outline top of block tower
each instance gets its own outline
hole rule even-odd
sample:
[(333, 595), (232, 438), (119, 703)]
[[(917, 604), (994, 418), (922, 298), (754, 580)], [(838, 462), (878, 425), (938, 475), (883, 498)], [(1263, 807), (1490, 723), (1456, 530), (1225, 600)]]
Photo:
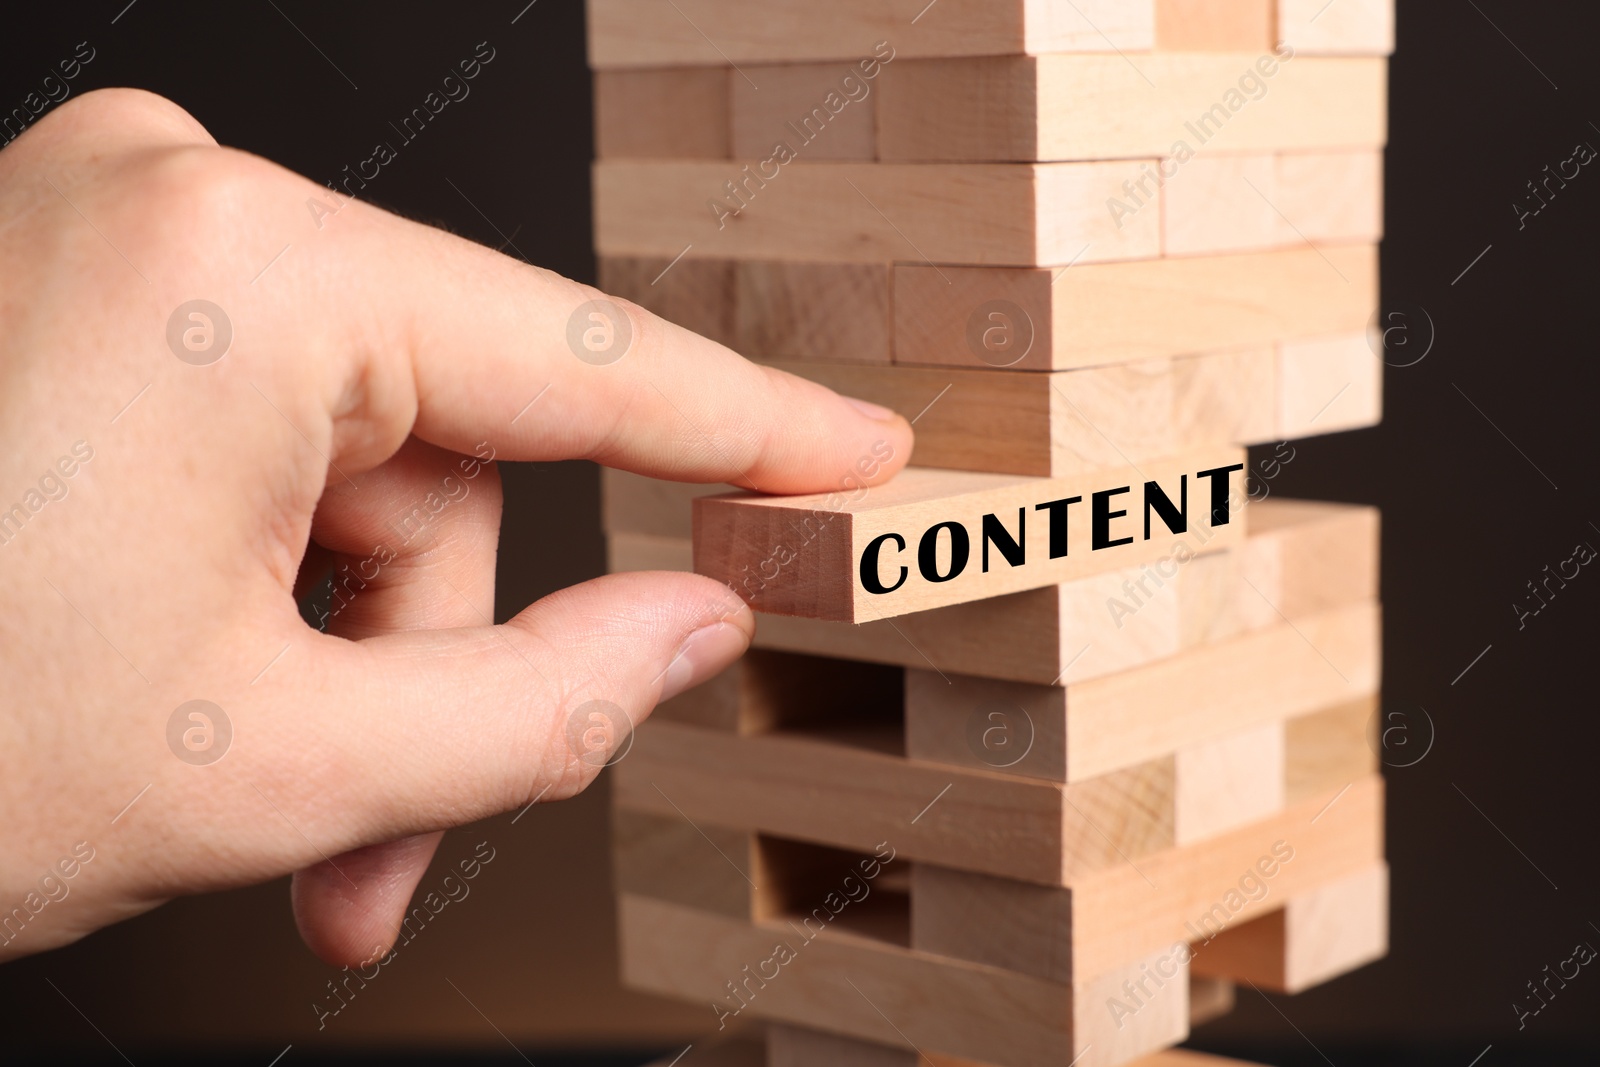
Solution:
[(909, 58), (1151, 50), (1155, 36), (1155, 0), (918, 0), (588, 0), (589, 60), (595, 69), (853, 60), (890, 54)]

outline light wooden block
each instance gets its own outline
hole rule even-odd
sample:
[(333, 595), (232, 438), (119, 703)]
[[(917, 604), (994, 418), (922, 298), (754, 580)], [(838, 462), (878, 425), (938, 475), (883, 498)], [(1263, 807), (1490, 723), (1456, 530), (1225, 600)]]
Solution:
[(1284, 902), (1368, 870), (1383, 860), (1383, 784), (1377, 775), (1358, 780), (1332, 805), (1333, 794), (1313, 796), (1263, 821), (1196, 844), (1177, 847), (1085, 875), (1066, 887), (1054, 889), (988, 875), (921, 864), (912, 867), (911, 936), (913, 950), (980, 962), (1070, 984), (1124, 966), (1127, 961), (1166, 951), (1182, 956), (1186, 946), (1282, 907)]
[(730, 156), (728, 83), (726, 72), (716, 68), (681, 68), (662, 70), (596, 71), (594, 78), (596, 154), (601, 158), (667, 159), (718, 159)]
[(623, 895), (619, 907), (623, 981), (631, 987), (720, 1006), (720, 1019), (737, 1013), (802, 1025), (824, 1021), (834, 1033), (882, 1044), (1027, 1067), (1067, 1063), (1083, 1053), (1079, 1067), (1119, 1064), (1182, 1039), (1187, 1029), (1186, 980), (1171, 999), (1182, 1007), (1140, 1012), (1120, 1031), (1107, 1021), (1104, 1000), (1122, 974), (1106, 974), (1103, 987), (1092, 979), (1076, 987), (954, 959), (939, 959), (844, 930), (828, 929), (809, 940), (781, 921), (753, 924), (642, 897)]
[(1278, 43), (1274, 33), (1276, 0), (1156, 0), (1156, 48), (1165, 51), (1192, 52), (1268, 52)]
[(1199, 946), (1191, 965), (1196, 972), (1286, 993), (1298, 993), (1381, 958), (1388, 950), (1389, 867), (1381, 863), (1294, 897), (1277, 910), (1229, 928)]
[(999, 374), (983, 369), (853, 365), (829, 362), (775, 361), (773, 366), (892, 409), (917, 422), (914, 462), (921, 467), (1060, 477), (1148, 461), (1218, 445), (1248, 445), (1278, 439), (1278, 354), (1268, 347), (1043, 374)]
[(598, 278), (601, 290), (637, 304), (667, 320), (723, 344), (733, 345), (735, 337), (734, 306), (734, 265), (728, 261), (683, 259), (673, 264), (671, 255), (665, 258), (600, 256)]
[(1275, 206), (1285, 218), (1288, 231), (1279, 237), (1285, 243), (1302, 237), (1317, 242), (1377, 241), (1383, 234), (1383, 181), (1381, 152), (1374, 150), (1283, 152), (1274, 157)]
[(1371, 243), (1382, 237), (1382, 196), (1381, 155), (1371, 150), (1268, 155), (1248, 154), (1230, 155), (1201, 153), (1181, 166), (1162, 186), (1163, 253), (1174, 256), (1249, 251), (1306, 244)]
[(1325, 0), (1278, 0), (1278, 30), (1280, 39), (1293, 47), (1297, 53), (1307, 55), (1389, 55), (1394, 49), (1394, 0), (1340, 0), (1332, 5)]
[(1163, 849), (1171, 844), (1174, 788), (1171, 759), (1157, 760), (1095, 779), (1066, 785), (992, 771), (974, 771), (905, 759), (901, 754), (803, 733), (775, 733), (742, 738), (721, 731), (652, 720), (639, 728), (632, 752), (614, 768), (615, 802), (620, 808), (693, 820), (730, 821), (778, 837), (869, 854), (885, 841), (902, 857), (1045, 884), (1059, 884), (1078, 875)]
[[(1088, 778), (1149, 759), (1183, 745), (1333, 705), (1377, 692), (1380, 651), (1378, 606), (1370, 603), (1348, 606), (1250, 633), (1219, 645), (1204, 647), (1133, 670), (1068, 686), (1067, 779)], [(1125, 716), (1124, 707), (1141, 709)]]
[(732, 155), (741, 159), (767, 159), (777, 143), (784, 143), (809, 161), (872, 160), (876, 158), (876, 79), (869, 79), (853, 64), (826, 63), (749, 67), (742, 72), (727, 70)]
[[(695, 571), (723, 581), (759, 611), (851, 622), (884, 618), (1036, 588), (1159, 559), (1173, 552), (1173, 537), (1151, 506), (1159, 487), (1169, 505), (1182, 500), (1180, 485), (1191, 483), (1186, 534), (1192, 544), (1219, 548), (1243, 540), (1244, 522), (1238, 508), (1223, 502), (1245, 500), (1241, 452), (1219, 447), (1174, 458), (1068, 478), (1048, 479), (907, 467), (886, 485), (861, 490), (853, 501), (841, 493), (775, 497), (744, 492), (695, 500)], [(1078, 507), (1076, 552), (1072, 551), (1073, 507)]]
[(891, 358), (891, 266), (872, 262), (824, 264), (776, 261), (741, 261), (736, 264), (736, 349), (748, 357), (767, 359), (825, 360), (887, 364)]
[(692, 824), (677, 813), (665, 815), (615, 808), (612, 813), (613, 880), (618, 893), (637, 893), (719, 914), (747, 920), (753, 917), (755, 889), (751, 879), (756, 867), (755, 835), (748, 830), (734, 829), (703, 821)]
[(878, 153), (884, 161), (1008, 162), (1083, 160), (1383, 146), (1386, 138), (1386, 63), (1377, 59), (1280, 59), (1264, 49), (1225, 55), (1186, 53), (1121, 56), (1063, 55), (1022, 58), (996, 57), (909, 61), (885, 69), (878, 101)]
[(1274, 204), (1278, 195), (1276, 163), (1271, 155), (1246, 155), (1202, 154), (1184, 164), (1162, 189), (1164, 219), (1163, 252), (1168, 255), (1214, 254), (1273, 248), (1288, 244), (1282, 237), (1286, 227)]
[(1005, 365), (1017, 370), (1059, 370), (1271, 343), (1287, 338), (1363, 331), (1378, 298), (1376, 249), (1330, 246), (1319, 251), (1303, 247), (1266, 252), (1104, 264), (1078, 264), (1063, 270), (899, 264), (894, 269), (894, 362), (983, 368)]
[(1376, 425), (1382, 417), (1383, 361), (1373, 353), (1363, 334), (1347, 334), (1339, 336), (1282, 343), (1278, 351), (1278, 438), (1285, 440)]
[(1285, 806), (1285, 724), (1281, 721), (1272, 721), (1177, 750), (1175, 757), (1176, 787), (1174, 837), (1178, 845), (1200, 841), (1272, 815)]
[(1376, 743), (1376, 725), (1379, 703), (1378, 696), (1370, 696), (1290, 719), (1285, 724), (1286, 788), (1290, 804), (1310, 795), (1335, 791), (1360, 778), (1377, 773), (1379, 764)]
[[(921, 14), (894, 0), (775, 0), (758, 6), (733, 0), (677, 0), (673, 3), (632, 0), (590, 0), (588, 7), (589, 62), (593, 68), (733, 65), (766, 62), (854, 61), (877, 53), (878, 58), (1071, 52), (1149, 51), (1155, 37), (1153, 0), (1081, 0), (1065, 5), (1048, 0), (1027, 0), (998, 7), (989, 0), (945, 0)], [(874, 53), (874, 42), (884, 42), (884, 51)]]
[[(1183, 563), (1179, 554), (1052, 587), (856, 625), (769, 615), (761, 615), (754, 643), (758, 647), (1040, 684), (1085, 681), (1260, 628), (1377, 596), (1378, 513), (1373, 509), (1350, 505), (1288, 500), (1275, 495), (1250, 507), (1249, 535), (1239, 549), (1203, 552)], [(690, 541), (616, 532), (609, 537), (613, 569), (692, 569)], [(679, 509), (687, 513), (692, 497), (680, 485)], [(655, 512), (643, 508), (640, 521), (654, 521)]]
[(1025, 164), (906, 164), (805, 162), (783, 164), (773, 162), (598, 161), (593, 171), (596, 247), (605, 256), (808, 260), (816, 262), (884, 262), (904, 260), (981, 265), (1030, 266), (1156, 257), (1160, 251), (1160, 211), (1152, 210), (1119, 221), (1105, 207), (1126, 180), (1137, 178), (1141, 161)]
[[(911, 756), (968, 768), (993, 767), (1012, 752), (998, 743), (1032, 735), (1032, 747), (1004, 768), (1009, 773), (1077, 783), (1250, 730), (1262, 733), (1237, 739), (1240, 748), (1195, 752), (1187, 767), (1203, 788), (1259, 759), (1278, 785), (1241, 786), (1241, 811), (1274, 810), (1282, 804), (1285, 764), (1283, 735), (1267, 732), (1268, 725), (1350, 701), (1376, 692), (1379, 650), (1377, 606), (1368, 601), (1285, 622), (1120, 673), (1064, 686), (1034, 685), (915, 670), (908, 670), (905, 689), (907, 751)], [(987, 735), (997, 744), (985, 746), (972, 736), (975, 715), (994, 708), (1005, 733)], [(1220, 821), (1197, 800), (1190, 814), (1196, 831)], [(1219, 810), (1231, 810), (1230, 797), (1216, 797)]]

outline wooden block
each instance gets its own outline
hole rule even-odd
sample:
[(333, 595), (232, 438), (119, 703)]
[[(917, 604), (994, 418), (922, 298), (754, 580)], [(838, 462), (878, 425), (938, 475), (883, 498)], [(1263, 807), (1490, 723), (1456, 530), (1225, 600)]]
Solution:
[(1190, 52), (1254, 52), (1269, 51), (1278, 43), (1274, 32), (1275, 0), (1156, 0), (1156, 48), (1165, 51)]
[(702, 821), (693, 824), (675, 812), (664, 816), (615, 807), (612, 812), (613, 879), (618, 893), (637, 893), (723, 915), (749, 920), (754, 914), (755, 835), (747, 830), (733, 829)]
[(918, 14), (891, 0), (778, 0), (755, 6), (733, 0), (677, 0), (674, 4), (633, 0), (590, 0), (588, 7), (589, 62), (592, 67), (717, 66), (767, 62), (800, 62), (902, 57), (1076, 52), (1149, 51), (1154, 41), (1154, 13), (1152, 0), (1080, 0), (1064, 5), (1046, 0), (1025, 0), (996, 7), (990, 0), (942, 0), (937, 9)]
[(1347, 151), (1274, 155), (1200, 154), (1182, 165), (1162, 187), (1163, 253), (1172, 256), (1248, 251), (1310, 243), (1370, 243), (1382, 238), (1381, 156), (1371, 150)]
[(732, 154), (739, 159), (763, 159), (772, 154), (775, 143), (784, 142), (809, 161), (872, 160), (876, 158), (875, 112), (876, 107), (875, 78), (867, 78), (855, 64), (834, 63), (748, 67), (741, 71), (727, 71)]
[(1250, 982), (1261, 988), (1287, 993), (1299, 993), (1382, 957), (1388, 949), (1388, 867), (1382, 862), (1292, 898), (1277, 910), (1225, 930), (1199, 947), (1191, 964), (1195, 972), (1236, 981)]
[[(754, 642), (759, 647), (1047, 685), (1085, 681), (1290, 619), (1377, 597), (1378, 512), (1353, 505), (1298, 501), (1273, 496), (1251, 506), (1250, 534), (1238, 549), (1203, 552), (1182, 563), (1178, 552), (1153, 562), (1036, 590), (856, 625), (762, 614)], [(613, 569), (690, 569), (690, 542), (629, 534), (610, 535)], [(690, 510), (692, 497), (679, 485), (681, 512)]]
[(1273, 205), (1278, 196), (1276, 163), (1271, 155), (1246, 155), (1202, 154), (1188, 161), (1162, 188), (1164, 216), (1163, 253), (1174, 256), (1245, 251), (1284, 246), (1285, 222)]
[[(1239, 811), (1272, 811), (1281, 806), (1285, 768), (1282, 733), (1270, 734), (1265, 727), (1376, 692), (1378, 668), (1378, 610), (1370, 601), (1278, 624), (1120, 673), (1064, 686), (1032, 685), (909, 669), (905, 687), (907, 752), (910, 756), (967, 768), (1002, 767), (1011, 773), (1055, 781), (1080, 782), (1252, 730), (1260, 734), (1237, 738), (1238, 748), (1194, 752), (1186, 768), (1199, 784), (1184, 795), (1220, 788), (1218, 781), (1260, 759), (1277, 784), (1240, 785)], [(1197, 800), (1187, 814), (1195, 833), (1215, 828), (1219, 818)], [(1217, 796), (1218, 809), (1231, 810), (1230, 797)]]
[(1273, 721), (1180, 749), (1175, 756), (1176, 795), (1175, 800), (1174, 841), (1180, 845), (1196, 842), (1277, 814), (1285, 805), (1285, 727), (1283, 721)]
[(820, 264), (776, 261), (742, 261), (736, 264), (736, 349), (747, 356), (766, 359), (824, 360), (886, 364), (891, 360), (890, 265), (869, 263)]
[(1251, 531), (1245, 576), (1255, 587), (1256, 601), (1264, 610), (1259, 619), (1297, 618), (1361, 600), (1377, 599), (1380, 514), (1375, 508), (1320, 501), (1295, 500), (1275, 495), (1251, 507)]
[(1378, 299), (1376, 250), (1370, 247), (1328, 247), (1318, 251), (1303, 247), (1268, 252), (1075, 266), (1063, 271), (1015, 268), (897, 265), (894, 270), (894, 359), (896, 363), (980, 367), (1008, 366), (1018, 370), (1058, 370), (1278, 342), (1284, 338), (1362, 331)]
[(1034, 58), (987, 57), (900, 62), (884, 70), (878, 100), (878, 152), (883, 161), (982, 162), (1066, 161), (1308, 149), (1379, 147), (1386, 141), (1386, 65), (1381, 59), (1281, 59), (1260, 48), (1231, 55), (1180, 53), (1138, 56), (1053, 55)]
[(1293, 47), (1297, 53), (1307, 55), (1389, 55), (1394, 49), (1394, 0), (1341, 0), (1334, 6), (1319, 0), (1278, 0), (1278, 31), (1280, 39)]
[(899, 1046), (881, 1045), (806, 1027), (772, 1024), (767, 1029), (767, 1052), (766, 1067), (817, 1067), (820, 1063), (840, 1067), (920, 1067), (923, 1057), (915, 1050)]
[(708, 485), (660, 480), (608, 467), (600, 469), (602, 528), (608, 533), (645, 534), (663, 538), (690, 538), (692, 534), (692, 502), (695, 498), (728, 492), (733, 487), (725, 485)]
[(1126, 961), (1165, 951), (1172, 959), (1188, 958), (1190, 944), (1238, 926), (1308, 892), (1368, 870), (1382, 861), (1383, 785), (1377, 775), (1356, 781), (1335, 804), (1332, 793), (1310, 797), (1270, 818), (1196, 844), (1181, 846), (1086, 874), (1067, 887), (1053, 889), (998, 877), (923, 864), (912, 865), (911, 942), (915, 951), (956, 957), (1071, 984), (1122, 967)]
[(921, 467), (1060, 477), (1196, 451), (1215, 445), (1245, 445), (1278, 439), (1277, 353), (1269, 347), (1044, 374), (997, 374), (985, 369), (872, 366), (823, 362), (775, 361), (773, 365), (841, 392), (889, 407), (916, 421), (915, 462)]
[(1383, 363), (1370, 349), (1363, 335), (1349, 334), (1337, 337), (1283, 343), (1278, 349), (1279, 438), (1284, 440), (1371, 426), (1381, 422)]
[(1156, 757), (1190, 743), (1324, 708), (1376, 692), (1379, 673), (1379, 610), (1375, 602), (1349, 606), (1249, 633), (1219, 645), (1204, 647), (1133, 670), (1068, 686), (1067, 779), (1089, 778)]
[(911, 164), (788, 162), (766, 157), (746, 162), (598, 161), (594, 169), (596, 247), (605, 256), (706, 258), (880, 263), (903, 259), (981, 265), (1030, 266), (1156, 257), (1160, 250), (1159, 210), (1143, 211), (1131, 218), (1113, 218), (1106, 205), (1126, 181), (1137, 178), (1141, 161), (1025, 164)]
[(1285, 725), (1285, 778), (1288, 801), (1294, 803), (1308, 796), (1338, 790), (1351, 782), (1379, 772), (1375, 730), (1379, 705), (1378, 696), (1370, 696), (1343, 703), (1337, 706), (1289, 719)]
[(742, 738), (723, 732), (652, 720), (637, 731), (634, 749), (615, 767), (615, 802), (621, 808), (700, 821), (737, 818), (741, 824), (766, 834), (869, 854), (886, 840), (900, 856), (1057, 886), (1070, 877), (1166, 847), (1172, 843), (1173, 779), (1170, 758), (1067, 786), (988, 770), (978, 771), (907, 760), (900, 754), (805, 733), (776, 733)]
[(1288, 228), (1279, 238), (1284, 244), (1303, 238), (1316, 242), (1362, 242), (1379, 240), (1383, 233), (1383, 185), (1381, 152), (1374, 149), (1280, 153), (1274, 158), (1276, 195), (1273, 201)]
[(727, 345), (734, 343), (733, 264), (727, 261), (683, 259), (673, 264), (671, 255), (665, 258), (600, 256), (598, 281), (602, 290), (631, 301), (673, 323)]
[(807, 940), (785, 922), (753, 924), (627, 894), (619, 905), (623, 980), (631, 987), (711, 1004), (722, 1021), (738, 1013), (807, 1026), (823, 1022), (836, 1034), (891, 1046), (1021, 1067), (1044, 1067), (1078, 1060), (1080, 1067), (1119, 1064), (1182, 1039), (1187, 1029), (1186, 980), (1176, 984), (1170, 1001), (1127, 1020), (1121, 1031), (1109, 1020), (1104, 1001), (1125, 978), (1120, 972), (1075, 987), (954, 959), (940, 959), (832, 928)]
[(1197, 974), (1191, 971), (1189, 986), (1189, 1023), (1191, 1030), (1205, 1023), (1229, 1014), (1234, 1010), (1236, 1003), (1236, 992), (1234, 984), (1230, 981)]
[(596, 153), (601, 158), (664, 159), (668, 158), (717, 159), (730, 157), (728, 81), (726, 72), (718, 68), (682, 68), (658, 70), (596, 71), (594, 79)]
[[(861, 490), (854, 502), (839, 493), (781, 497), (739, 493), (695, 500), (695, 564), (697, 572), (722, 580), (760, 611), (852, 622), (888, 617), (1040, 587), (1161, 558), (1171, 552), (1173, 531), (1216, 549), (1243, 540), (1244, 522), (1227, 500), (1244, 500), (1242, 457), (1236, 449), (1218, 448), (1125, 469), (1111, 469), (1071, 478), (1043, 479), (908, 467), (886, 485)], [(1076, 542), (1069, 535), (1073, 506), (1079, 508)], [(1159, 518), (1161, 506), (1173, 510), (1172, 523)], [(1189, 505), (1182, 505), (1183, 486), (1189, 486)]]

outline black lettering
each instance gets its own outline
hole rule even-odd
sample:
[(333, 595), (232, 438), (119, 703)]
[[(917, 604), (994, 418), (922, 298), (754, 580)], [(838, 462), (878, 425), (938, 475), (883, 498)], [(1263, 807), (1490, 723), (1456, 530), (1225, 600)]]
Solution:
[(880, 535), (869, 543), (863, 551), (859, 569), (860, 580), (864, 589), (871, 594), (885, 594), (893, 592), (904, 583), (908, 575), (908, 568), (901, 565), (899, 577), (893, 585), (884, 587), (879, 577), (879, 555), (885, 542), (892, 540), (896, 543), (896, 551), (903, 551), (906, 547), (905, 539), (900, 535), (892, 532)]
[(990, 570), (989, 549), (992, 542), (1010, 566), (1014, 567), (1025, 564), (1025, 523), (1026, 507), (1019, 507), (1017, 534), (1015, 540), (994, 514), (984, 514), (982, 521), (982, 570), (985, 574)]
[(1176, 508), (1156, 481), (1147, 481), (1144, 485), (1144, 537), (1147, 541), (1151, 536), (1151, 510), (1155, 510), (1171, 533), (1180, 534), (1187, 532), (1187, 475), (1182, 475), (1180, 483), (1180, 503)]
[(1244, 469), (1244, 465), (1240, 463), (1198, 472), (1197, 477), (1210, 479), (1211, 497), (1211, 522), (1214, 527), (1230, 524), (1229, 485), (1228, 476), (1231, 472)]
[[(918, 556), (919, 570), (923, 578), (929, 582), (938, 583), (950, 580), (959, 575), (967, 564), (970, 554), (970, 538), (964, 526), (957, 522), (942, 522), (928, 529), (919, 542)], [(938, 531), (948, 529), (950, 533), (951, 555), (949, 574), (939, 575), (937, 566)]]
[(1049, 558), (1054, 560), (1068, 555), (1069, 509), (1071, 504), (1081, 502), (1081, 495), (1034, 505), (1036, 510), (1048, 511), (1049, 519)]
[(1097, 550), (1129, 543), (1133, 540), (1131, 536), (1113, 540), (1109, 534), (1109, 520), (1127, 515), (1126, 510), (1110, 511), (1110, 501), (1113, 496), (1124, 494), (1131, 490), (1131, 485), (1115, 489), (1096, 492), (1091, 495), (1091, 550)]

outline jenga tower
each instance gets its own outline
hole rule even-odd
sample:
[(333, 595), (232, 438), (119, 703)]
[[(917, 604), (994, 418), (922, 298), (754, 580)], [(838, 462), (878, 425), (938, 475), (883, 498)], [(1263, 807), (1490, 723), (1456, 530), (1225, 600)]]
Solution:
[[(720, 678), (661, 706), (613, 773), (623, 978), (632, 986), (706, 1005), (708, 1033), (763, 1020), (770, 1066), (1218, 1064), (1171, 1048), (1199, 1021), (1230, 1010), (1235, 983), (1293, 993), (1378, 958), (1388, 942), (1382, 784), (1370, 738), (1379, 685), (1378, 516), (1368, 507), (1280, 499), (1273, 482), (1303, 437), (1375, 424), (1383, 370), (1364, 333), (1376, 307), (1390, 0), (588, 0), (597, 107), (596, 228), (602, 287), (762, 361), (904, 413), (918, 432), (912, 465), (886, 486), (862, 488), (886, 455), (864, 455), (832, 493), (782, 498), (605, 473), (605, 518), (612, 569), (691, 569), (724, 580), (761, 615), (754, 650)], [(760, 1046), (695, 1046), (683, 1067), (761, 1063)], [(1274, 445), (1252, 470), (1244, 445)]]

